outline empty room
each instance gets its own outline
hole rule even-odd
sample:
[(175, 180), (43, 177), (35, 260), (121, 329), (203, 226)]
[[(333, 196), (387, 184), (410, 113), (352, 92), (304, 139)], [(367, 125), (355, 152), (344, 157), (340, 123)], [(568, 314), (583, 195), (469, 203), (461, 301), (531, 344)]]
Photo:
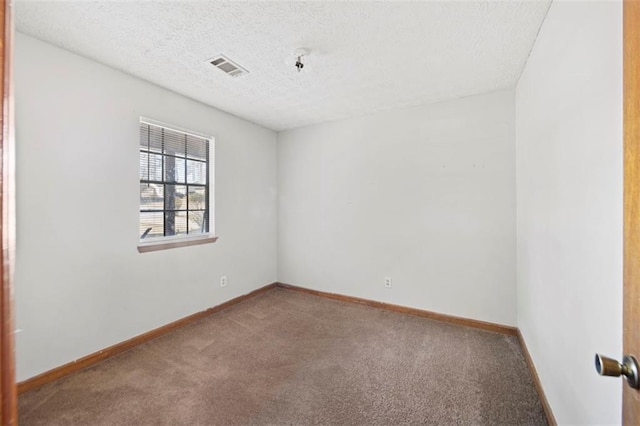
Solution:
[(403, 424), (566, 425), (640, 424), (640, 327), (640, 97), (640, 1), (403, 1), (21, 1), (3, 3), (2, 204), (1, 424), (33, 425), (390, 425)]

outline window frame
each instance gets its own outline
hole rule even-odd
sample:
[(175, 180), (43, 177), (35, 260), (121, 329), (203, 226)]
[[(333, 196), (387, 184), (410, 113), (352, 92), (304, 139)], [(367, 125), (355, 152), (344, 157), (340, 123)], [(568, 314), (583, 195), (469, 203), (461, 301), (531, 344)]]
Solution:
[[(207, 182), (205, 187), (208, 203), (205, 216), (207, 221), (207, 225), (208, 232), (190, 235), (188, 234), (156, 237), (148, 241), (139, 238), (137, 248), (140, 253), (197, 245), (206, 244), (215, 242), (218, 238), (215, 234), (214, 220), (215, 192), (215, 139), (213, 136), (197, 132), (167, 123), (141, 116), (138, 121), (138, 129), (144, 124), (161, 127), (169, 130), (208, 140), (207, 177)], [(138, 208), (138, 233), (140, 224), (141, 201), (139, 197)], [(138, 140), (138, 152), (140, 152), (140, 144)], [(165, 175), (161, 179), (166, 180)], [(184, 182), (185, 186), (190, 184)], [(164, 215), (166, 210), (162, 210)]]

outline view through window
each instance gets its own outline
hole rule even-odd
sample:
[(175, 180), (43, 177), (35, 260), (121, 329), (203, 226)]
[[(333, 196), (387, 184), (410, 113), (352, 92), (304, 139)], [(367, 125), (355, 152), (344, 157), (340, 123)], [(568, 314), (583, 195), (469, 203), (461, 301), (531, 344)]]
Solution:
[(140, 201), (139, 236), (141, 241), (148, 241), (165, 237), (186, 236), (209, 233), (209, 181), (210, 165), (209, 158), (210, 142), (208, 138), (147, 122), (141, 119), (139, 147), (140, 159)]

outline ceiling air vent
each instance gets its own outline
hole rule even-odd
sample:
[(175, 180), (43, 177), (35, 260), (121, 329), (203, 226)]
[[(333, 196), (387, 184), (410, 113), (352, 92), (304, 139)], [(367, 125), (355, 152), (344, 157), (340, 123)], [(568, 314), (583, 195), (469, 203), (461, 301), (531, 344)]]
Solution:
[(208, 60), (209, 63), (224, 72), (228, 75), (234, 77), (238, 77), (248, 73), (248, 71), (236, 63), (232, 61), (223, 55), (219, 55)]

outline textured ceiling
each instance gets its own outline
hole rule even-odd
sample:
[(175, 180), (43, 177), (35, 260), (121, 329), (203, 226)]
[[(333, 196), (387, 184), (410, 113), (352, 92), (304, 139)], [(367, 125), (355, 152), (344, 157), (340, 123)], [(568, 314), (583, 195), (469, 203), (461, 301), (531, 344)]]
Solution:
[[(274, 130), (282, 130), (310, 124), (471, 95), (515, 86), (551, 1), (512, 1), (426, 2), (283, 2), (177, 1), (90, 2), (20, 1), (16, 3), (16, 26), (18, 30)], [(205, 61), (221, 52), (250, 71), (248, 75), (233, 79)], [(311, 49), (301, 74), (287, 61), (298, 46)]]

